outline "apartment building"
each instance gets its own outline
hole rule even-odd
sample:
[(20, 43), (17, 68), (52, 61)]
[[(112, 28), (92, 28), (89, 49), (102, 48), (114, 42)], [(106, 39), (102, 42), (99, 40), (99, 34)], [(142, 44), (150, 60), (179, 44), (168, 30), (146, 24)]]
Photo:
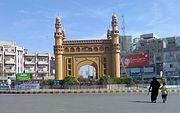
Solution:
[(35, 79), (44, 79), (51, 76), (50, 71), (50, 65), (51, 55), (47, 53), (43, 54), (36, 53), (34, 54), (25, 54), (24, 57), (24, 72), (27, 73), (31, 73), (34, 80)]
[(166, 77), (173, 76), (180, 76), (180, 37), (179, 37), (173, 36), (175, 37), (168, 37), (163, 39), (165, 42), (165, 46), (163, 52), (164, 50), (164, 56), (163, 54), (164, 60), (163, 66), (164, 68), (164, 74)]
[(22, 47), (17, 46), (15, 42), (13, 41), (0, 41), (0, 79), (3, 80), (8, 78), (6, 77), (12, 77), (10, 78), (15, 79), (16, 75), (16, 73), (22, 73), (23, 71), (23, 54), (27, 52), (27, 50)]

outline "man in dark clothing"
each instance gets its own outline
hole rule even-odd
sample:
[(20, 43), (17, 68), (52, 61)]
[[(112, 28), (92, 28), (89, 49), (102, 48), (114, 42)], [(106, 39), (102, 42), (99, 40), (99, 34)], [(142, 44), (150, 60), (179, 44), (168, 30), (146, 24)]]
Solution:
[[(150, 84), (149, 91), (150, 93), (151, 91), (151, 102), (157, 103), (156, 102), (156, 100), (159, 92), (160, 84), (157, 80), (156, 77), (153, 77), (153, 79)], [(152, 89), (151, 90), (151, 88), (152, 88)]]

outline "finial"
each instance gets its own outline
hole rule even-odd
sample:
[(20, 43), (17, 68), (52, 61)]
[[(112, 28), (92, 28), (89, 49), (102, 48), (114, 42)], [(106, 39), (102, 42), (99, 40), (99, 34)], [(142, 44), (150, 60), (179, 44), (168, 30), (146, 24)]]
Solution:
[(113, 16), (115, 14), (115, 10), (113, 8)]

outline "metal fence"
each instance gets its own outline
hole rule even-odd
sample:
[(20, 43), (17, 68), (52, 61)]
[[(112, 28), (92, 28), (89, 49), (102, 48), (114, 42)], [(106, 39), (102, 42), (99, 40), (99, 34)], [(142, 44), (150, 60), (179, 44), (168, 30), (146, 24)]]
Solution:
[(113, 85), (77, 85), (67, 86), (62, 89), (104, 89), (119, 90), (126, 90), (137, 89), (148, 88), (146, 87), (140, 86), (138, 85), (128, 86), (125, 84), (117, 84)]

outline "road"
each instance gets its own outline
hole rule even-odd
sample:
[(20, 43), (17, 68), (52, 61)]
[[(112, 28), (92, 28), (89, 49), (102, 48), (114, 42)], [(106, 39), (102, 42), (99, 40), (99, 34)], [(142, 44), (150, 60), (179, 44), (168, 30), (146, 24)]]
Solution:
[(180, 113), (179, 103), (180, 101), (180, 93), (171, 93), (168, 97), (168, 99), (166, 103), (162, 103), (161, 96), (159, 95), (157, 102), (158, 103), (150, 103), (150, 95), (144, 94), (65, 94), (57, 95), (59, 94), (50, 95), (28, 94), (20, 95), (16, 95), (8, 94), (10, 95), (1, 94), (0, 97), (0, 113)]

